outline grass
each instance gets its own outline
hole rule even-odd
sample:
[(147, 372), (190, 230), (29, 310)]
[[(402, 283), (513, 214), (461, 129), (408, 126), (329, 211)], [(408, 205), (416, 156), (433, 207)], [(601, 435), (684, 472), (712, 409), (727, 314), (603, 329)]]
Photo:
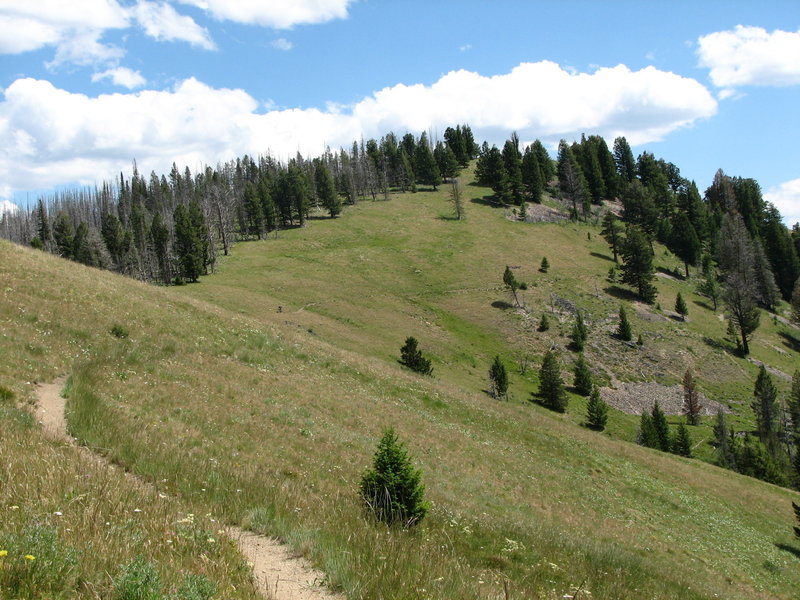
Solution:
[[(581, 224), (535, 226), (507, 221), (500, 210), (472, 202), (462, 223), (438, 218), (448, 209), (442, 193), (422, 192), (379, 203), (361, 202), (335, 221), (317, 220), (308, 228), (282, 232), (278, 240), (240, 244), (214, 275), (195, 285), (169, 289), (149, 287), (1, 242), (0, 276), (14, 285), (1, 290), (0, 316), (4, 329), (0, 382), (23, 403), (31, 398), (30, 382), (67, 374), (69, 423), (74, 436), (150, 481), (175, 503), (165, 518), (145, 513), (147, 535), (121, 529), (118, 547), (85, 575), (113, 590), (113, 583), (146, 577), (149, 567), (137, 563), (137, 541), (177, 538), (177, 523), (189, 512), (207, 517), (186, 534), (187, 560), (209, 551), (202, 540), (212, 520), (239, 523), (282, 538), (328, 573), (329, 583), (353, 598), (502, 598), (506, 584), (512, 598), (561, 598), (582, 586), (596, 598), (791, 598), (800, 585), (799, 556), (781, 549), (792, 545), (790, 500), (798, 495), (697, 461), (681, 459), (632, 445), (637, 418), (613, 412), (607, 435), (581, 428), (586, 401), (573, 395), (566, 416), (555, 415), (527, 401), (536, 384), (540, 351), (551, 344), (565, 347), (572, 320), (554, 301), (554, 294), (579, 306), (591, 324), (586, 358), (622, 381), (650, 377), (666, 383), (678, 382), (687, 364), (710, 365), (694, 372), (704, 393), (731, 391), (731, 403), (746, 401), (756, 367), (702, 341), (725, 332), (714, 315), (696, 306), (685, 282), (658, 278), (661, 306), (671, 307), (678, 289), (690, 303), (689, 324), (645, 320), (651, 313), (630, 314), (635, 336), (643, 332), (646, 347), (611, 355), (623, 345), (612, 337), (620, 300), (606, 293), (607, 249), (592, 226)], [(432, 509), (420, 526), (408, 532), (378, 525), (361, 510), (356, 486), (383, 429), (392, 424), (422, 471)], [(200, 569), (168, 563), (172, 554), (153, 554), (161, 592), (182, 590), (181, 570), (204, 577), (228, 598), (232, 577), (246, 570), (225, 547), (226, 567)], [(526, 376), (512, 376), (512, 402), (492, 401), (484, 392), (488, 367), (496, 353), (510, 365), (535, 358)], [(416, 376), (396, 364), (400, 346), (409, 334), (434, 361), (434, 378)], [(510, 301), (500, 280), (506, 264), (529, 286), (523, 297), (531, 315), (492, 304)], [(46, 443), (17, 409), (7, 408), (1, 426), (23, 430), (33, 443)], [(754, 356), (767, 359), (778, 327), (765, 322), (754, 344)], [(67, 549), (97, 543), (94, 528), (68, 538)], [(110, 488), (99, 475), (70, 498)], [(134, 497), (115, 501), (121, 516), (143, 502)], [(22, 539), (27, 523), (13, 521), (1, 530)], [(64, 463), (82, 465), (74, 449), (49, 444), (69, 456)], [(550, 331), (535, 330), (544, 309), (552, 316)], [(792, 360), (775, 351), (777, 368), (789, 370)], [(45, 486), (45, 470), (29, 474), (33, 485)], [(547, 275), (537, 272), (544, 253), (551, 263)], [(108, 333), (119, 323), (128, 335), (122, 339)], [(2, 481), (23, 481), (23, 473), (12, 471)]]

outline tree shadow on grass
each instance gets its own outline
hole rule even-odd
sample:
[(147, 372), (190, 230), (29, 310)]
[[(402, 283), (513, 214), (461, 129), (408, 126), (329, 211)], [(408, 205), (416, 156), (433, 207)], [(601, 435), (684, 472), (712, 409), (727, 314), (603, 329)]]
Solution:
[(491, 303), (491, 306), (498, 309), (505, 310), (513, 308), (513, 305), (505, 301), (498, 300)]
[(781, 550), (783, 550), (792, 554), (797, 558), (800, 559), (800, 548), (786, 544), (782, 543), (776, 543), (775, 546)]
[(711, 305), (703, 301), (694, 300), (693, 303), (698, 306), (713, 312), (716, 312)]
[(476, 204), (497, 208), (503, 207), (503, 203), (497, 201), (493, 195), (492, 196), (474, 197), (470, 198), (470, 202)]
[(796, 352), (800, 352), (800, 338), (796, 337), (790, 333), (786, 331), (778, 331), (779, 335), (784, 341), (784, 345)]
[(590, 255), (595, 257), (613, 262), (614, 262), (613, 258), (605, 254), (603, 254), (596, 252), (591, 252)]
[(632, 291), (615, 285), (610, 285), (612, 286), (605, 287), (603, 291), (612, 296), (618, 299), (623, 300), (632, 301), (636, 301), (640, 300), (639, 296)]
[(666, 269), (662, 267), (657, 267), (656, 270), (661, 273), (668, 276), (678, 280), (682, 281), (686, 279), (684, 274), (674, 271), (675, 270)]
[(704, 336), (702, 341), (712, 348), (725, 352), (731, 355), (739, 358), (743, 358), (742, 352), (730, 346), (730, 344), (711, 338), (707, 336)]

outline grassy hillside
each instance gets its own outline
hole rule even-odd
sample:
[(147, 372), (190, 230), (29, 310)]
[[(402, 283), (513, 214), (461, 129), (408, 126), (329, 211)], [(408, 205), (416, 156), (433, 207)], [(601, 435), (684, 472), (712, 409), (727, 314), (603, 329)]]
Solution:
[[(352, 207), (338, 221), (314, 220), (307, 229), (283, 231), (277, 239), (238, 245), (216, 274), (196, 285), (166, 289), (151, 287), (0, 242), (2, 356), (0, 382), (23, 399), (31, 397), (29, 382), (68, 374), (69, 421), (73, 434), (156, 484), (161, 491), (178, 496), (186, 510), (283, 537), (327, 572), (330, 584), (353, 598), (502, 598), (505, 579), (512, 598), (560, 598), (581, 586), (596, 598), (790, 598), (800, 586), (800, 551), (792, 540), (790, 500), (798, 495), (697, 461), (675, 458), (616, 439), (632, 437), (636, 418), (614, 412), (609, 436), (578, 427), (584, 413), (575, 397), (564, 417), (524, 401), (534, 386), (540, 351), (552, 343), (564, 347), (572, 318), (557, 309), (550, 332), (534, 331), (542, 310), (551, 310), (554, 294), (585, 309), (593, 326), (587, 356), (609, 378), (677, 382), (687, 365), (695, 365), (702, 390), (736, 404), (749, 398), (754, 366), (705, 341), (721, 339), (724, 327), (683, 282), (659, 278), (660, 302), (670, 309), (678, 289), (691, 298), (689, 326), (644, 310), (631, 321), (647, 342), (642, 350), (623, 347), (609, 336), (620, 300), (607, 292), (608, 249), (590, 226), (516, 224), (480, 201), (469, 204), (466, 222), (451, 221), (444, 194), (425, 192)], [(362, 512), (355, 489), (383, 428), (394, 425), (422, 471), (433, 510), (418, 528), (407, 533), (378, 526)], [(511, 364), (528, 357), (535, 363), (525, 376), (513, 374), (513, 402), (492, 401), (484, 392), (488, 364), (497, 352)], [(414, 376), (395, 363), (401, 343), (412, 334), (434, 360), (434, 378)], [(754, 342), (754, 356), (788, 373), (796, 356), (782, 355), (776, 325), (764, 323)], [(524, 297), (531, 315), (511, 309), (500, 279), (507, 263), (530, 285)], [(98, 574), (128, 561), (122, 553), (95, 567)], [(1, 421), (4, 430), (26, 418), (8, 408)], [(51, 526), (64, 545), (75, 543), (57, 519)], [(90, 590), (68, 590), (62, 597), (93, 597)], [(548, 275), (536, 272), (544, 254), (552, 264)], [(3, 535), (19, 535), (19, 525), (3, 523)], [(25, 430), (34, 445), (45, 443), (30, 425)], [(125, 339), (109, 333), (115, 324), (130, 333)], [(4, 485), (22, 476), (3, 471)], [(30, 475), (42, 486), (45, 474)], [(485, 190), (468, 188), (477, 199)]]

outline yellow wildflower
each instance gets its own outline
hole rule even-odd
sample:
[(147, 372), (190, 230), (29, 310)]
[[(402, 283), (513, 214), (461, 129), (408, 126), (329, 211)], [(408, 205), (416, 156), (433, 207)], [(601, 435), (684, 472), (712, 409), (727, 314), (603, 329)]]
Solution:
[(7, 550), (0, 550), (0, 558), (7, 556), (8, 552)]
[(28, 554), (24, 556), (25, 559), (29, 561), (33, 561), (35, 560), (35, 556), (30, 554)]

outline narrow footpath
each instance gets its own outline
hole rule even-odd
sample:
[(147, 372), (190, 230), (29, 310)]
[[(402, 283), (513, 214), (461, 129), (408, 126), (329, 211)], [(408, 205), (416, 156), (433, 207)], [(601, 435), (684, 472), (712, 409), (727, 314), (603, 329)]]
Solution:
[[(273, 538), (261, 535), (233, 526), (227, 526), (226, 535), (236, 542), (238, 549), (252, 566), (254, 579), (258, 590), (264, 598), (275, 600), (345, 600), (344, 596), (332, 593), (322, 585), (325, 575), (315, 569), (303, 558), (294, 556), (288, 547)], [(75, 445), (75, 440), (68, 435), (65, 414), (66, 401), (61, 395), (64, 383), (63, 378), (49, 384), (40, 384), (37, 388), (38, 403), (36, 410), (36, 417), (47, 433), (56, 438)], [(102, 457), (83, 447), (77, 446), (83, 451), (93, 456), (95, 460), (111, 468), (117, 468)], [(152, 487), (148, 482), (126, 471), (126, 475), (136, 481), (138, 485)]]

